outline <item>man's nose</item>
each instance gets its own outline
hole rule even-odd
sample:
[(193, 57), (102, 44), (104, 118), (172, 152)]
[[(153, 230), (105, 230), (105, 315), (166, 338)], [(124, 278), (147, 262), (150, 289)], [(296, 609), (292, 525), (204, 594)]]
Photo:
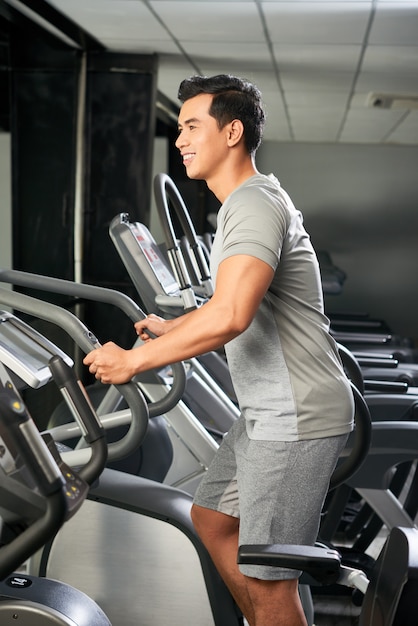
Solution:
[(180, 150), (186, 143), (186, 139), (182, 130), (180, 132), (175, 142), (175, 146)]

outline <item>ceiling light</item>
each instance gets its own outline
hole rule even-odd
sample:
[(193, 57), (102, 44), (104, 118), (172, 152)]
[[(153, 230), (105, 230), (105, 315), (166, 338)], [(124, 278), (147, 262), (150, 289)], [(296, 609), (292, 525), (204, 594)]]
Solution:
[(366, 106), (378, 109), (387, 109), (410, 110), (418, 109), (418, 95), (414, 95), (388, 94), (371, 92), (367, 95)]

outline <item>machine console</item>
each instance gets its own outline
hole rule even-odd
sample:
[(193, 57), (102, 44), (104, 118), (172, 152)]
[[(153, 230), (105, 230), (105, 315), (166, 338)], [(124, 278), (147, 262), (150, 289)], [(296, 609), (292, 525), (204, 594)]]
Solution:
[(73, 364), (72, 359), (46, 338), (30, 326), (9, 312), (0, 311), (0, 361), (21, 380), (29, 386), (33, 388), (41, 387), (51, 380), (51, 374), (48, 363), (52, 356), (58, 354), (71, 368)]

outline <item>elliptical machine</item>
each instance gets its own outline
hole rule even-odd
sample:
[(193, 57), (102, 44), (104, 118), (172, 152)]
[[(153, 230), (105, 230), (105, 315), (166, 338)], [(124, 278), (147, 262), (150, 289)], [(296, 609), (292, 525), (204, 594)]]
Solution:
[[(64, 355), (47, 340), (9, 313), (2, 312), (0, 318), (0, 344), (0, 515), (1, 519), (0, 576), (0, 623), (5, 626), (18, 624), (22, 626), (111, 626), (110, 622), (98, 604), (81, 591), (67, 584), (53, 580), (27, 575), (22, 571), (15, 572), (30, 556), (55, 536), (63, 524), (77, 513), (87, 496), (90, 484), (96, 480), (105, 466), (107, 455), (105, 433)], [(13, 380), (14, 376), (3, 363), (11, 361), (23, 344), (26, 350), (32, 348), (32, 358), (20, 372), (22, 376), (29, 377), (39, 386), (53, 378), (71, 404), (73, 412), (84, 432), (91, 449), (90, 459), (78, 472), (69, 467), (62, 459), (51, 437), (41, 437)], [(37, 357), (41, 354), (50, 358), (47, 364)]]
[(261, 564), (294, 569), (303, 571), (302, 580), (309, 580), (310, 584), (323, 585), (338, 584), (359, 590), (364, 596), (358, 622), (359, 626), (416, 626), (418, 622), (416, 608), (416, 597), (418, 590), (418, 529), (412, 528), (394, 527), (389, 534), (372, 571), (368, 577), (360, 570), (342, 565), (339, 552), (323, 546), (257, 545), (243, 545), (239, 547), (238, 563)]
[[(138, 447), (120, 461), (120, 455), (113, 453), (114, 443), (110, 446), (109, 461), (117, 461), (117, 469), (163, 482), (180, 488), (192, 494), (217, 450), (218, 444), (196, 417), (184, 404), (182, 398), (186, 382), (185, 371), (183, 363), (176, 363), (161, 372), (150, 372), (134, 379), (147, 399), (150, 420), (147, 431), (147, 446), (143, 447), (145, 459), (138, 471), (138, 465), (129, 461), (138, 453)], [(111, 289), (13, 270), (1, 269), (0, 280), (16, 285), (48, 292), (65, 294), (73, 298), (89, 299), (116, 307), (120, 310), (133, 322), (143, 318), (144, 314), (135, 302), (126, 295)], [(81, 350), (88, 352), (99, 344), (86, 327), (79, 333), (78, 320), (68, 311), (8, 290), (0, 290), (0, 299), (4, 304), (59, 325), (73, 337)], [(104, 386), (96, 383), (95, 389), (88, 387), (88, 392), (97, 390), (100, 395), (96, 405), (97, 414), (106, 427), (130, 425), (131, 417), (130, 407), (134, 398), (127, 397), (125, 386)], [(79, 435), (70, 421), (72, 417), (67, 410), (64, 423), (58, 419), (60, 415), (54, 414), (47, 425), (56, 440), (67, 443)], [(150, 450), (150, 436), (152, 437), (154, 450)], [(122, 410), (122, 402), (129, 407)], [(170, 441), (161, 441), (169, 436)], [(124, 389), (125, 397), (120, 393)], [(167, 369), (171, 372), (166, 375)]]

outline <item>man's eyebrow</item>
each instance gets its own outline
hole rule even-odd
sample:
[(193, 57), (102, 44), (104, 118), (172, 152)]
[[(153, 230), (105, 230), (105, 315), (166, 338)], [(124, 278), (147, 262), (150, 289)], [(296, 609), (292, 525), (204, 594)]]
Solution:
[(182, 123), (184, 124), (178, 123), (178, 128), (183, 128), (181, 127), (186, 126), (192, 123), (199, 122), (198, 118), (189, 118)]

